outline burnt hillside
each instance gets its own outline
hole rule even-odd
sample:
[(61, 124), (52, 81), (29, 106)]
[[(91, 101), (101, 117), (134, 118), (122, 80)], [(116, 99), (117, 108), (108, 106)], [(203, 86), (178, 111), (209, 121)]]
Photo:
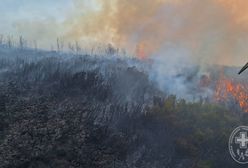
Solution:
[(0, 48), (0, 55), (0, 167), (7, 168), (38, 168), (84, 167), (129, 168), (142, 167), (152, 168), (171, 167), (175, 168), (188, 167), (238, 167), (229, 156), (227, 145), (229, 135), (235, 126), (247, 123), (248, 119), (245, 113), (236, 113), (218, 105), (200, 102), (190, 103), (173, 95), (169, 96), (160, 91), (143, 68), (146, 64), (134, 59), (111, 56), (107, 57), (84, 55), (65, 54), (54, 52), (23, 50)]

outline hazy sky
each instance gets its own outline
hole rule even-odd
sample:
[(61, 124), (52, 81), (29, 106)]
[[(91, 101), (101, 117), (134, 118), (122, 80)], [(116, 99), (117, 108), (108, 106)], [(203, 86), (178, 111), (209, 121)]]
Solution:
[(43, 0), (39, 1), (35, 0), (1, 0), (0, 5), (0, 9), (1, 13), (0, 18), (2, 24), (1, 29), (1, 31), (5, 31), (7, 32), (10, 30), (3, 29), (2, 25), (6, 28), (13, 29), (15, 28), (14, 25), (15, 22), (19, 22), (23, 20), (30, 20), (28, 21), (37, 20), (43, 20), (49, 18), (53, 18), (59, 21), (63, 20), (67, 14), (67, 13), (73, 5), (72, 1), (68, 0)]
[(30, 41), (37, 40), (40, 48), (48, 48), (55, 43), (57, 36), (66, 41), (78, 41), (82, 43), (86, 41), (91, 41), (105, 43), (111, 43), (121, 48), (127, 48), (130, 52), (134, 52), (140, 57), (149, 57), (163, 54), (167, 48), (182, 49), (186, 51), (190, 54), (193, 60), (209, 63), (231, 64), (236, 65), (244, 64), (248, 57), (248, 0), (38, 0), (1, 0), (0, 5), (0, 34), (11, 35), (17, 39), (20, 34)]
[[(52, 28), (56, 28), (57, 23), (63, 22), (66, 17), (68, 13), (73, 7), (72, 1), (68, 0), (39, 0), (41, 1), (33, 0), (1, 0), (0, 5), (0, 12), (1, 10), (0, 21), (1, 24), (0, 29), (0, 34), (11, 35), (15, 38), (18, 38), (19, 35), (22, 35), (29, 40), (38, 40), (45, 41), (41, 43), (46, 43), (56, 36), (60, 34), (60, 32), (55, 32), (57, 31)], [(49, 32), (54, 35), (52, 38), (48, 38), (49, 36)], [(45, 25), (50, 24), (49, 27)], [(42, 45), (46, 48), (48, 46)]]
[[(39, 41), (39, 46), (43, 48), (49, 48), (56, 41), (57, 37), (61, 38), (66, 35), (68, 29), (70, 29), (70, 25), (64, 25), (75, 16), (81, 16), (85, 15), (87, 10), (93, 11), (97, 9), (97, 4), (95, 0), (39, 0), (1, 0), (0, 5), (0, 9), (1, 13), (0, 18), (0, 34), (4, 34), (6, 36), (12, 36), (15, 40), (21, 35), (30, 41), (35, 40)], [(77, 6), (81, 6), (80, 10)], [(73, 41), (75, 39), (69, 39)], [(77, 9), (77, 11), (74, 10)]]

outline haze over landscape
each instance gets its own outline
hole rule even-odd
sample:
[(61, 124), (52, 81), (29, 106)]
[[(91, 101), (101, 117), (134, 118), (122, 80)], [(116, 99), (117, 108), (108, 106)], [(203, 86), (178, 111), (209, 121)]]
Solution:
[(61, 38), (64, 41), (70, 42), (78, 41), (83, 45), (95, 43), (110, 43), (119, 48), (125, 48), (129, 53), (134, 54), (140, 57), (154, 57), (163, 54), (164, 49), (168, 48), (181, 49), (185, 50), (193, 61), (201, 64), (212, 63), (241, 66), (246, 62), (248, 58), (247, 54), (248, 18), (248, 2), (244, 0), (160, 0), (151, 1), (147, 0), (142, 1), (138, 0), (129, 0), (125, 1), (117, 0), (109, 0), (105, 1), (97, 0), (73, 0), (69, 1), (65, 0), (44, 1), (22, 0), (2, 0), (0, 7), (4, 14), (0, 16), (0, 20), (3, 24), (0, 28), (1, 33), (7, 35), (12, 35), (17, 38), (20, 34), (30, 41), (37, 40), (39, 47), (49, 49), (55, 43), (57, 38)]

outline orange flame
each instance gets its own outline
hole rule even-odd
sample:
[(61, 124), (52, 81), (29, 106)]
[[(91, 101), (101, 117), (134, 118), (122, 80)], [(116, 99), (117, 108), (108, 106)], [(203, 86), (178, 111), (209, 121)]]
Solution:
[(145, 52), (145, 45), (143, 44), (138, 44), (136, 47), (136, 56), (141, 59), (142, 59), (142, 60), (147, 58), (147, 56)]
[(232, 97), (238, 103), (240, 107), (243, 111), (248, 112), (248, 84), (238, 83), (235, 82), (226, 78), (221, 78), (217, 83), (215, 95), (215, 99), (218, 101), (225, 101)]

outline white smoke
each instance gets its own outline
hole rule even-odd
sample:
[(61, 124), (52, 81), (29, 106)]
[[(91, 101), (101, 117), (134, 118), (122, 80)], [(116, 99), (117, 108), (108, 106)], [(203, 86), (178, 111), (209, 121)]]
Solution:
[(178, 47), (178, 45), (172, 46), (174, 45), (166, 45), (157, 52), (152, 58), (153, 64), (150, 72), (150, 76), (151, 80), (155, 82), (161, 90), (168, 94), (172, 94), (177, 96), (179, 98), (183, 98), (189, 101), (195, 101), (201, 98), (205, 99), (211, 96), (213, 92), (211, 88), (203, 88), (199, 89), (199, 83), (202, 76), (207, 74), (200, 65), (196, 61), (192, 59), (192, 53), (184, 47)]

